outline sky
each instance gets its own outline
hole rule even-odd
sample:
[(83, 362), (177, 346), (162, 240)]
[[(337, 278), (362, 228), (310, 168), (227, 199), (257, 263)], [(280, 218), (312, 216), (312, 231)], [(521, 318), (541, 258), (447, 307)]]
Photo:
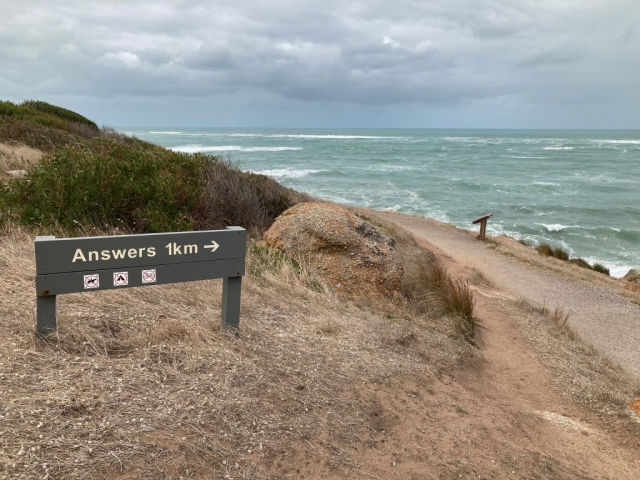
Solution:
[(289, 0), (82, 1), (60, 0), (0, 0), (0, 99), (19, 102), (25, 99), (40, 99), (75, 110), (105, 126), (162, 126), (375, 128), (640, 128), (640, 0)]

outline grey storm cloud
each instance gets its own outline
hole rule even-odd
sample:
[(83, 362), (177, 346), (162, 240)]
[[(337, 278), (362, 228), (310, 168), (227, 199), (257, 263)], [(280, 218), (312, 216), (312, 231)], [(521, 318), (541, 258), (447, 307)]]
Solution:
[(217, 97), (231, 94), (309, 102), (337, 102), (370, 105), (413, 104), (451, 105), (487, 101), (581, 104), (588, 101), (640, 101), (637, 79), (640, 75), (640, 36), (636, 34), (640, 3), (636, 0), (425, 0), (277, 1), (273, 0), (165, 1), (27, 1), (0, 0), (0, 92), (33, 97), (41, 95), (80, 95), (102, 98), (128, 96)]

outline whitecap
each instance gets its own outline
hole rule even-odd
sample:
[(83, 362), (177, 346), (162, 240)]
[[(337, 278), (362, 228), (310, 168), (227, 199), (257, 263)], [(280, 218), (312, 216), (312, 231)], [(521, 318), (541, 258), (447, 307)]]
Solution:
[(317, 134), (270, 134), (272, 135), (265, 135), (270, 138), (287, 138), (310, 139), (408, 139), (408, 137), (386, 136), (358, 135), (343, 135), (327, 134), (323, 135)]
[(285, 169), (273, 169), (267, 170), (255, 171), (252, 173), (260, 174), (275, 178), (300, 178), (309, 175), (325, 171), (326, 170), (300, 169), (291, 169), (287, 168)]
[(568, 228), (581, 228), (578, 226), (570, 226), (559, 224), (552, 224), (536, 223), (536, 225), (539, 225), (544, 227), (550, 232), (554, 232), (561, 231)]
[(575, 148), (576, 147), (558, 146), (548, 146), (550, 147), (545, 147), (542, 149), (547, 150), (574, 150)]
[(640, 144), (640, 140), (591, 140), (591, 142), (595, 143), (610, 144)]
[(291, 151), (303, 150), (303, 147), (246, 147), (231, 145), (233, 146), (212, 146), (190, 145), (184, 145), (182, 146), (170, 147), (170, 149), (178, 152), (187, 153), (225, 152), (230, 151), (255, 152), (268, 152)]

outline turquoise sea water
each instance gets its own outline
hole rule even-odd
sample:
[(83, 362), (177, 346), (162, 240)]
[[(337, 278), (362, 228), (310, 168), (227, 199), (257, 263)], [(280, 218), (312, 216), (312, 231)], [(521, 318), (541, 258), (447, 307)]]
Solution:
[(574, 255), (605, 264), (614, 276), (624, 275), (629, 269), (640, 267), (640, 131), (482, 130), (335, 130), (176, 128), (171, 129), (149, 128), (120, 128), (125, 132), (154, 143), (183, 152), (203, 152), (228, 157), (242, 168), (270, 176), (288, 186), (315, 196), (343, 203), (428, 216), (466, 228), (473, 228), (470, 220), (490, 212), (495, 213), (488, 226), (489, 233), (506, 234), (535, 243), (543, 241), (566, 248)]

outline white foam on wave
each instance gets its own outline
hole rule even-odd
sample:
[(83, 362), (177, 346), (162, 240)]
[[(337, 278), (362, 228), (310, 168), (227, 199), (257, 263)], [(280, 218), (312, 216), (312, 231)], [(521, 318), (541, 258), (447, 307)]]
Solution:
[(361, 135), (346, 135), (324, 134), (325, 135), (317, 134), (270, 134), (272, 135), (265, 135), (270, 138), (287, 138), (310, 139), (406, 139), (409, 137), (385, 136)]
[(594, 143), (607, 144), (636, 144), (640, 145), (640, 140), (628, 140), (624, 139), (626, 140), (592, 140), (590, 141)]
[(303, 150), (303, 147), (246, 147), (231, 145), (233, 146), (211, 146), (189, 145), (184, 145), (182, 146), (170, 147), (170, 149), (178, 152), (187, 153), (223, 152), (230, 151), (255, 152), (268, 152), (291, 151)]
[(415, 169), (414, 167), (405, 165), (372, 165), (367, 169), (371, 171), (390, 172), (397, 172), (413, 170)]
[(550, 147), (545, 147), (542, 149), (547, 150), (574, 150), (575, 148), (576, 147), (560, 146), (548, 146)]
[(252, 173), (260, 174), (275, 178), (298, 178), (317, 173), (322, 172), (325, 170), (303, 169), (294, 169), (286, 168), (284, 169), (273, 169), (267, 170), (255, 171)]
[(536, 223), (536, 225), (538, 225), (542, 226), (547, 229), (547, 231), (551, 232), (555, 232), (564, 230), (568, 228), (581, 228), (578, 226), (570, 226), (559, 224), (552, 224)]

